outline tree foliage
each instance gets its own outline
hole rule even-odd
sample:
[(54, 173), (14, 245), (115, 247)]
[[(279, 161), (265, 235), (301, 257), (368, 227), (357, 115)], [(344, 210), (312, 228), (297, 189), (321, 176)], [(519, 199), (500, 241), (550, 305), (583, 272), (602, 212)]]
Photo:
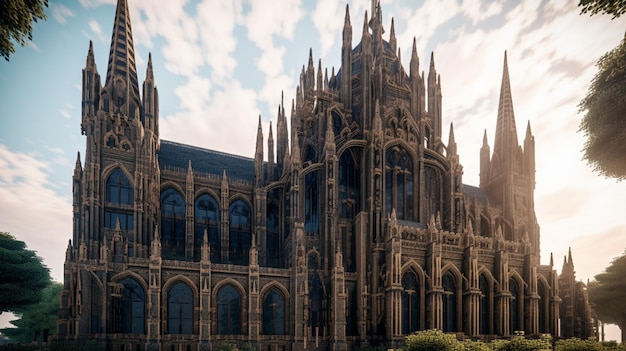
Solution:
[(19, 315), (19, 319), (10, 322), (16, 327), (0, 329), (1, 332), (12, 340), (18, 342), (26, 343), (35, 342), (47, 342), (47, 336), (56, 334), (56, 324), (59, 313), (59, 300), (63, 285), (59, 283), (54, 282), (44, 289), (42, 292), (41, 300), (37, 303), (25, 307)]
[(620, 0), (580, 0), (578, 6), (582, 8), (581, 10), (581, 14), (589, 13), (591, 15), (602, 13), (614, 15), (612, 19), (618, 18), (622, 14), (626, 13), (626, 1)]
[(27, 40), (32, 40), (33, 23), (40, 19), (44, 20), (47, 18), (43, 9), (48, 6), (48, 0), (4, 0), (0, 2), (0, 54), (8, 61), (11, 54), (15, 52), (14, 41), (23, 46), (27, 43)]
[(588, 290), (590, 301), (595, 305), (595, 309), (599, 319), (606, 323), (617, 324), (621, 330), (622, 334), (622, 342), (626, 341), (626, 335), (625, 331), (626, 325), (626, 250), (623, 255), (614, 259), (610, 265), (601, 273), (595, 276), (593, 281), (589, 283)]
[(583, 157), (595, 171), (607, 177), (615, 178), (619, 181), (626, 179), (626, 36), (617, 47), (600, 58), (597, 64), (599, 70), (592, 81), (586, 96), (579, 104), (580, 112), (585, 112), (580, 125), (580, 131), (584, 133), (587, 139), (583, 148)]
[(50, 284), (50, 278), (49, 269), (42, 263), (42, 259), (37, 256), (35, 252), (27, 249), (25, 243), (16, 239), (8, 233), (0, 232), (0, 276), (0, 313), (4, 311), (20, 312), (25, 307), (39, 302), (42, 290)]

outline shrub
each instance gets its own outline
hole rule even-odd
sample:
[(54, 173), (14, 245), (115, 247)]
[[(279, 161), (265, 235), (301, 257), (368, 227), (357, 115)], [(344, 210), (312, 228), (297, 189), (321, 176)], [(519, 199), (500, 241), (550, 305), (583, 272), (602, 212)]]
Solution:
[(463, 344), (457, 340), (455, 335), (444, 334), (441, 330), (427, 330), (425, 331), (419, 331), (406, 337), (406, 346), (405, 350), (410, 351), (463, 351), (464, 349)]

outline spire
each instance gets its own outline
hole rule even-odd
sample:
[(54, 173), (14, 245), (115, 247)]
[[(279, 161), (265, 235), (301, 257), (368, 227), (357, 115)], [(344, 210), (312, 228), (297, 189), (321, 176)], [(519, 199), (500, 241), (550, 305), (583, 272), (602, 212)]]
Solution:
[(260, 187), (263, 183), (263, 141), (262, 122), (261, 115), (259, 115), (258, 124), (256, 145), (254, 162), (255, 170), (255, 181), (256, 185)]
[(268, 142), (268, 180), (274, 180), (274, 170), (275, 162), (274, 145), (274, 141), (272, 129), (272, 122), (270, 121), (269, 129)]
[(80, 177), (80, 175), (82, 172), (82, 167), (80, 157), (80, 152), (77, 152), (77, 156), (75, 165), (74, 174), (76, 177)]
[(568, 254), (568, 263), (572, 268), (574, 264), (573, 263), (571, 248), (572, 247), (569, 247)]
[(150, 79), (150, 80), (154, 79), (152, 61), (151, 56), (151, 52), (149, 52), (148, 63), (147, 62), (146, 76), (146, 80)]
[(514, 153), (518, 147), (518, 141), (511, 92), (507, 59), (507, 53), (505, 50), (504, 57), (504, 62), (498, 111), (494, 149), (494, 154), (498, 155), (500, 160), (504, 161), (507, 168), (512, 166)]
[(448, 156), (457, 154), (457, 145), (455, 141), (453, 124), (451, 121), (450, 128), (448, 144)]
[(155, 84), (151, 54), (149, 53), (148, 61), (146, 71), (146, 77), (143, 83), (143, 93), (142, 97), (143, 109), (143, 119), (144, 127), (158, 134), (158, 92)]
[(414, 36), (413, 40), (411, 56), (410, 65), (410, 71), (411, 79), (419, 79), (419, 58), (417, 53), (416, 44), (416, 39)]
[(551, 268), (554, 264), (553, 255), (553, 254), (551, 251), (550, 256), (550, 262), (549, 264)]
[(393, 52), (395, 52), (397, 47), (397, 43), (395, 33), (394, 18), (392, 17), (391, 21), (390, 36), (389, 43)]
[(318, 62), (317, 80), (316, 83), (316, 89), (319, 93), (320, 92), (324, 90), (323, 76), (322, 63), (321, 57)]
[(343, 40), (345, 41), (349, 38), (351, 43), (352, 30), (350, 18), (349, 9), (349, 4), (346, 4), (346, 10), (344, 20), (343, 36)]
[(485, 128), (484, 132), (482, 148), (489, 148), (488, 140), (487, 135), (487, 131)]
[(94, 56), (93, 47), (93, 43), (90, 39), (89, 44), (88, 54), (86, 60), (86, 68), (91, 68), (95, 69), (96, 67)]
[(115, 17), (106, 78), (105, 87), (107, 88), (110, 98), (110, 110), (115, 111), (119, 110), (132, 118), (139, 102), (139, 93), (132, 32), (128, 4), (126, 0), (118, 0)]

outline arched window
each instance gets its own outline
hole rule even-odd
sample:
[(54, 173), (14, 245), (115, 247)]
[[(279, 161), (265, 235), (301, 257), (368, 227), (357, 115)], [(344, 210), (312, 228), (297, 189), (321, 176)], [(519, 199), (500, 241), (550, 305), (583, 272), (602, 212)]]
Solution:
[(262, 331), (264, 335), (285, 335), (285, 300), (282, 293), (277, 288), (271, 288), (263, 300), (262, 313), (263, 324)]
[(509, 290), (511, 294), (510, 309), (510, 333), (512, 334), (516, 331), (521, 330), (520, 319), (521, 306), (519, 305), (522, 303), (521, 298), (520, 288), (518, 283), (516, 279), (509, 279)]
[(201, 252), (205, 229), (207, 232), (211, 252), (211, 261), (214, 262), (219, 263), (221, 259), (221, 241), (219, 228), (220, 216), (219, 207), (217, 202), (212, 195), (202, 194), (196, 200), (194, 205), (195, 213), (194, 220), (195, 218), (194, 258), (197, 262), (201, 257)]
[(456, 332), (457, 330), (456, 322), (457, 308), (457, 301), (456, 286), (454, 277), (449, 273), (443, 275), (442, 280), (442, 285), (444, 292), (442, 299), (443, 299), (443, 332)]
[(359, 173), (354, 155), (348, 150), (342, 154), (339, 163), (339, 200), (340, 214), (341, 218), (352, 219), (359, 211)]
[(267, 227), (266, 240), (266, 249), (267, 255), (266, 264), (270, 267), (280, 267), (280, 261), (281, 243), (279, 233), (279, 207), (272, 203), (267, 204), (267, 219), (266, 223)]
[(425, 216), (424, 220), (429, 222), (431, 215), (436, 217), (438, 213), (442, 215), (442, 205), (441, 200), (442, 184), (439, 172), (435, 168), (428, 166), (424, 166), (425, 188)]
[(309, 235), (313, 236), (319, 234), (319, 230), (320, 198), (319, 194), (320, 190), (319, 179), (318, 175), (319, 171), (313, 171), (305, 175), (305, 232)]
[(168, 301), (168, 334), (193, 334), (193, 294), (190, 288), (184, 283), (178, 282), (169, 289), (167, 301)]
[(540, 280), (537, 285), (538, 289), (539, 301), (539, 309), (538, 313), (539, 319), (539, 333), (550, 333), (549, 326), (550, 325), (549, 320), (549, 309), (550, 303), (549, 299), (548, 288), (544, 282)]
[(232, 285), (228, 284), (220, 289), (217, 295), (217, 333), (220, 335), (237, 335), (242, 333), (242, 321), (241, 317), (242, 311), (241, 300), (242, 300), (240, 292)]
[(163, 248), (162, 253), (164, 258), (169, 259), (181, 259), (185, 257), (185, 202), (183, 196), (173, 188), (169, 188), (161, 193), (161, 226), (162, 244)]
[(409, 153), (404, 149), (400, 147), (394, 147), (387, 150), (385, 156), (386, 160), (385, 177), (385, 187), (386, 211), (388, 216), (395, 207), (397, 219), (414, 221), (414, 194), (413, 171), (413, 164)]
[(247, 265), (249, 262), (249, 252), (251, 241), (251, 212), (249, 207), (243, 200), (236, 200), (229, 206), (229, 221), (230, 225), (229, 236), (229, 243), (230, 247), (229, 254), (229, 262), (233, 264), (242, 265)]
[(403, 289), (402, 296), (402, 334), (407, 335), (415, 331), (419, 330), (420, 290), (416, 274), (411, 271), (407, 271), (402, 277), (402, 285)]
[(485, 275), (481, 274), (479, 278), (479, 288), (481, 292), (480, 301), (480, 334), (485, 335), (491, 334), (489, 326), (490, 324), (490, 312), (491, 290), (489, 287), (489, 283)]
[(134, 191), (130, 182), (121, 169), (117, 168), (107, 179), (106, 184), (105, 219), (105, 227), (110, 228), (115, 228), (118, 220), (119, 220), (121, 230), (133, 230), (133, 219)]
[(90, 281), (91, 288), (90, 293), (91, 303), (89, 307), (91, 308), (90, 315), (90, 334), (98, 334), (103, 333), (102, 323), (102, 308), (103, 310), (102, 291), (101, 286), (98, 284), (97, 279), (92, 274)]
[(118, 317), (117, 319), (118, 323), (113, 323), (117, 333), (121, 333), (144, 334), (145, 330), (145, 296), (143, 288), (137, 281), (132, 278), (125, 278), (119, 282), (123, 287), (119, 299), (120, 299), (118, 304), (113, 303), (113, 308), (117, 309)]

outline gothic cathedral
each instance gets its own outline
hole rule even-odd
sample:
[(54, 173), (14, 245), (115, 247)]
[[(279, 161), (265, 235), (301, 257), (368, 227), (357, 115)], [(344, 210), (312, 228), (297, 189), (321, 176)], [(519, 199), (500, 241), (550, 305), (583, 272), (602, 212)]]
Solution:
[(540, 230), (534, 213), (535, 141), (529, 123), (521, 146), (518, 141), (505, 53), (493, 150), (485, 133), (480, 154), (480, 187), (465, 185), (452, 124), (446, 144), (442, 135), (442, 85), (431, 54), (427, 75), (421, 70), (414, 41), (408, 72), (401, 63), (392, 20), (388, 40), (383, 39), (382, 9), (373, 0), (369, 17), (366, 11), (360, 42), (353, 48), (351, 18), (346, 6), (340, 69), (330, 74), (309, 57), (287, 119), (284, 103), (279, 105), (275, 131), (270, 124), (266, 156), (260, 119), (254, 159), (159, 139), (159, 97), (149, 57), (144, 84), (139, 86), (127, 0), (118, 0), (105, 82), (102, 86), (91, 43), (82, 77), (82, 134), (86, 136), (84, 164), (78, 155), (73, 177), (73, 236), (67, 248), (58, 335), (61, 340), (94, 340), (110, 350), (216, 350), (225, 344), (249, 344), (259, 350), (346, 350), (371, 345), (399, 347), (410, 332), (434, 328), (462, 336), (487, 339), (516, 333), (587, 337), (595, 335), (596, 326), (583, 284), (575, 281), (572, 257), (566, 258), (560, 277), (552, 264), (540, 265)]

